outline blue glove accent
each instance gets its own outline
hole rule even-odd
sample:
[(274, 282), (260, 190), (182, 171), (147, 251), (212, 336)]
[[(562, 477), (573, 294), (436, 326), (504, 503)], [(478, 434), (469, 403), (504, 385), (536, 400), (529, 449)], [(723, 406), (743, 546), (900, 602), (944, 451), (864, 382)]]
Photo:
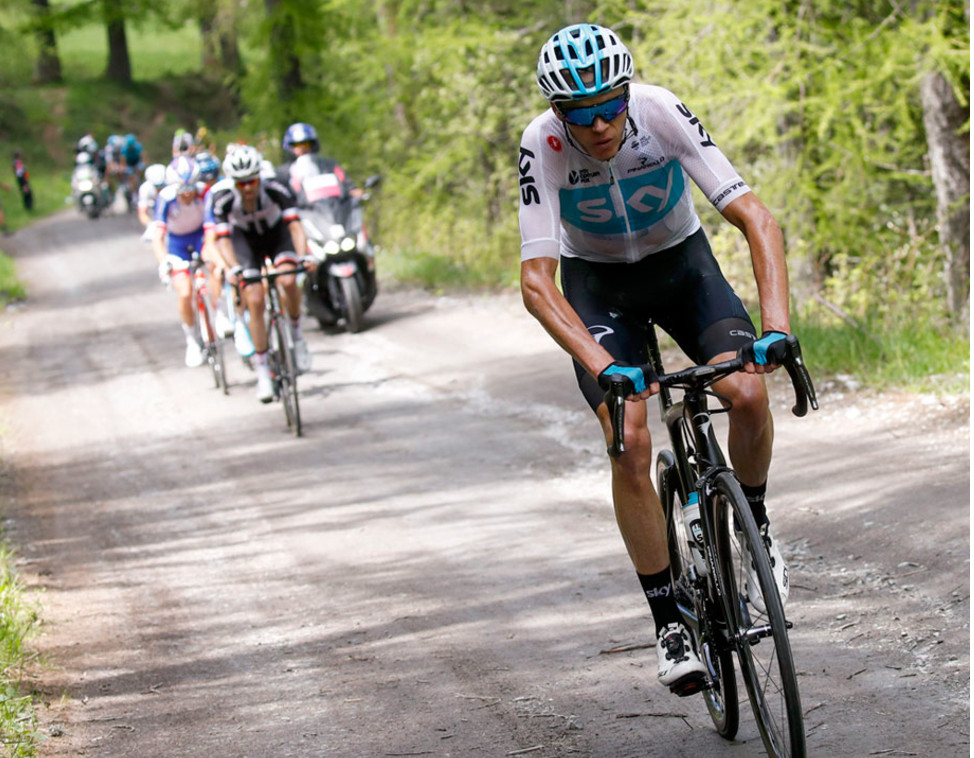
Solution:
[(639, 368), (631, 366), (622, 366), (615, 364), (611, 364), (601, 374), (607, 376), (621, 374), (628, 378), (632, 383), (635, 389), (635, 394), (643, 393), (646, 389), (645, 378), (643, 372)]
[(768, 356), (769, 349), (776, 343), (785, 340), (786, 334), (779, 332), (767, 332), (758, 340), (753, 343), (755, 363), (759, 365), (766, 365), (769, 363)]

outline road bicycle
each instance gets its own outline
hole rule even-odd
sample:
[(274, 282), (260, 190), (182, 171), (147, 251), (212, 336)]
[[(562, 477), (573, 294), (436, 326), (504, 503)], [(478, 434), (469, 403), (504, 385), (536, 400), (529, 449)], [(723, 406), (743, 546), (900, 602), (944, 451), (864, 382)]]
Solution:
[[(728, 467), (713, 430), (712, 416), (729, 411), (729, 402), (709, 387), (745, 366), (740, 355), (731, 360), (665, 374), (654, 325), (648, 325), (649, 362), (639, 369), (652, 369), (658, 377), (660, 409), (672, 449), (659, 452), (656, 464), (657, 485), (665, 516), (671, 575), (678, 606), (708, 671), (700, 687), (676, 694), (702, 693), (717, 733), (729, 740), (737, 735), (740, 717), (734, 662), (735, 656), (766, 751), (775, 758), (802, 758), (806, 755), (802, 707), (788, 633), (791, 623), (787, 620), (774, 578), (770, 560), (750, 507), (732, 470)], [(800, 417), (819, 404), (796, 337), (786, 337), (788, 357), (783, 363), (791, 379), (796, 398), (793, 413)], [(605, 396), (612, 417), (613, 439), (608, 451), (614, 457), (624, 452), (625, 381), (612, 376)], [(753, 561), (766, 610), (760, 613), (747, 596), (746, 578), (748, 561)], [(699, 526), (691, 531), (684, 522), (684, 505), (699, 505)], [(682, 401), (674, 402), (671, 389), (683, 390)], [(721, 408), (709, 408), (710, 396), (721, 400)]]
[(294, 341), (288, 318), (284, 313), (281, 303), (281, 297), (275, 282), (281, 276), (296, 275), (307, 269), (303, 264), (296, 268), (280, 269), (268, 269), (259, 274), (241, 277), (239, 286), (252, 283), (262, 283), (266, 299), (265, 318), (267, 326), (268, 350), (268, 359), (274, 390), (274, 398), (281, 401), (284, 408), (287, 425), (297, 437), (301, 437), (302, 431), (297, 383), (298, 371), (296, 365)]
[(196, 334), (199, 339), (204, 358), (211, 370), (215, 388), (221, 389), (224, 395), (229, 395), (229, 390), (225, 363), (223, 335), (217, 334), (215, 326), (215, 311), (209, 291), (208, 272), (207, 264), (196, 251), (191, 251), (192, 256), (185, 266), (191, 281)]

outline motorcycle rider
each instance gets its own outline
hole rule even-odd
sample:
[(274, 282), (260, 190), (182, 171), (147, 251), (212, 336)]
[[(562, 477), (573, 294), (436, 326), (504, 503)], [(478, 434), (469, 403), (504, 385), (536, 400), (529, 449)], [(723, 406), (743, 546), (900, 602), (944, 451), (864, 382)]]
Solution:
[(170, 284), (178, 297), (178, 309), (186, 342), (185, 365), (191, 368), (202, 365), (204, 357), (195, 326), (194, 304), (192, 300), (192, 284), (186, 264), (192, 259), (192, 250), (202, 254), (204, 247), (203, 223), (204, 219), (203, 185), (199, 180), (199, 170), (195, 160), (186, 156), (180, 156), (171, 162), (166, 172), (167, 185), (160, 191), (156, 206), (153, 250), (158, 263), (160, 280), (165, 284)]
[[(269, 259), (276, 269), (296, 269), (299, 259), (307, 251), (307, 241), (298, 214), (294, 196), (288, 187), (274, 179), (261, 178), (263, 158), (257, 149), (249, 145), (237, 145), (227, 153), (223, 166), (225, 178), (211, 189), (213, 216), (218, 247), (222, 257), (230, 266), (230, 282), (237, 286), (242, 276), (255, 276)], [(268, 361), (268, 340), (264, 318), (265, 304), (263, 287), (258, 283), (241, 286), (241, 296), (250, 314), (250, 332), (255, 346), (254, 367), (257, 374), (257, 398), (265, 404), (273, 399), (273, 388)], [(295, 276), (283, 276), (276, 280), (281, 285), (283, 306), (290, 320), (298, 371), (307, 371), (311, 364), (311, 355), (301, 333), (301, 294)]]
[[(348, 177), (343, 168), (334, 160), (319, 154), (320, 144), (317, 133), (313, 126), (302, 122), (297, 122), (288, 127), (282, 140), (282, 148), (288, 160), (277, 168), (277, 177), (280, 182), (288, 185), (295, 194), (299, 206), (305, 207), (321, 197), (342, 196), (340, 197), (359, 196), (363, 193)], [(312, 198), (307, 197), (303, 185), (304, 175), (301, 171), (301, 165), (312, 162), (321, 175), (333, 175), (338, 178), (339, 184), (323, 190), (325, 194)], [(302, 161), (297, 161), (303, 156), (310, 156)]]

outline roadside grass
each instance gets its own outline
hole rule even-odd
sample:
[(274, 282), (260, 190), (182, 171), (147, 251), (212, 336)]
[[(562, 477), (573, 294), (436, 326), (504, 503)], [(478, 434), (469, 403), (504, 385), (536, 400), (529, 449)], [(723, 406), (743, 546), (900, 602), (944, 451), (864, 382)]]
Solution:
[(856, 326), (820, 311), (793, 319), (792, 329), (800, 337), (804, 356), (813, 378), (844, 375), (852, 377), (860, 386), (878, 390), (896, 389), (917, 392), (949, 395), (970, 393), (970, 336), (960, 330), (941, 329), (926, 319), (903, 319), (896, 323), (868, 320)]
[(25, 663), (31, 656), (26, 644), (38, 621), (37, 611), (27, 602), (24, 590), (14, 570), (14, 556), (6, 546), (0, 544), (0, 745), (3, 749), (3, 755), (13, 758), (32, 758), (36, 755), (37, 739), (37, 726), (32, 694), (24, 692), (22, 685)]

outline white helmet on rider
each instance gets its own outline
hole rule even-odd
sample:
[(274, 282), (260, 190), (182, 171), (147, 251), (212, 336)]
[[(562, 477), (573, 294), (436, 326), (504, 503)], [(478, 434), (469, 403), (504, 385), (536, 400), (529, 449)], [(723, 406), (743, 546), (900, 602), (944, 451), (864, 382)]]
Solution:
[(236, 182), (260, 177), (263, 158), (261, 154), (255, 147), (248, 145), (238, 145), (233, 150), (229, 150), (223, 164), (224, 175)]
[(156, 163), (147, 167), (144, 172), (145, 180), (157, 188), (160, 188), (166, 184), (166, 178), (167, 168), (162, 164)]
[(166, 183), (178, 185), (181, 187), (194, 187), (199, 179), (199, 168), (195, 160), (186, 156), (180, 155), (171, 162), (166, 170)]
[(628, 83), (634, 75), (634, 67), (631, 53), (615, 32), (607, 28), (592, 24), (584, 23), (565, 27), (553, 35), (543, 46), (538, 60), (537, 81), (543, 95), (550, 101), (568, 101), (586, 98), (604, 93)]

